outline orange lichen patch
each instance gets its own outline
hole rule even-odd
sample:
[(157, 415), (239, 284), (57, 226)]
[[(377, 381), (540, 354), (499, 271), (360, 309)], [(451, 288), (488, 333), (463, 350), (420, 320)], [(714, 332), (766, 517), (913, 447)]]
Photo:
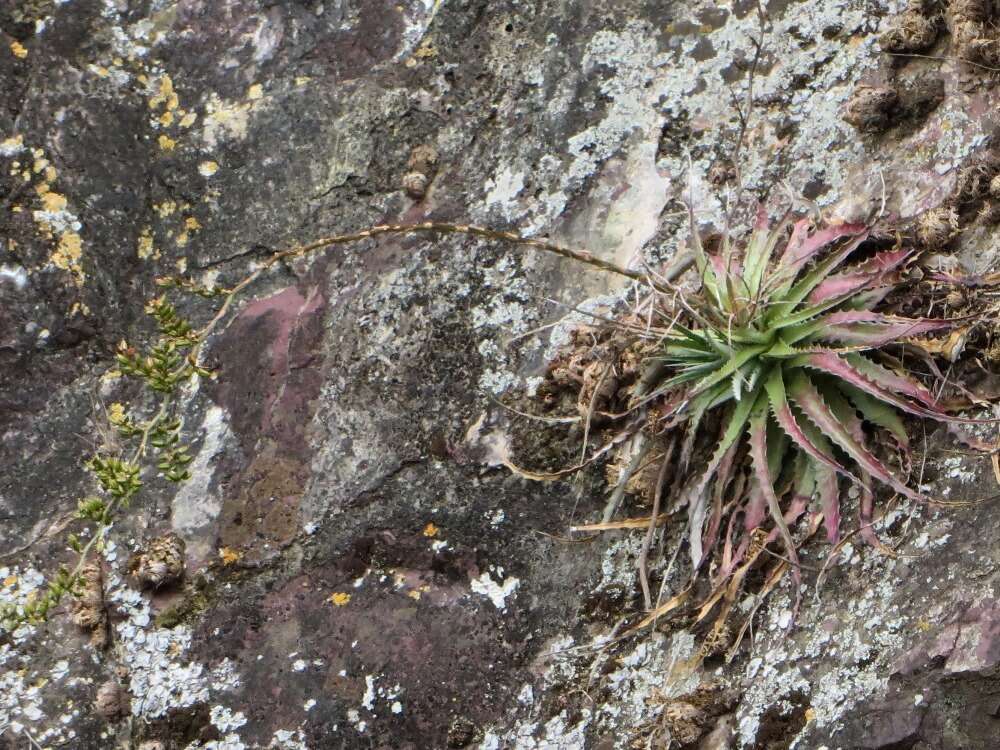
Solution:
[(334, 592), (326, 599), (335, 606), (346, 606), (351, 600), (351, 594), (344, 592)]
[(10, 47), (11, 51), (15, 57), (22, 59), (27, 58), (28, 51), (21, 43), (15, 40), (10, 43)]
[(14, 586), (18, 581), (18, 577), (15, 575), (8, 575), (3, 581), (3, 586), (8, 588)]
[(178, 143), (175, 140), (165, 135), (160, 135), (158, 139), (158, 143), (162, 151), (173, 151)]
[(243, 553), (230, 547), (223, 547), (219, 549), (219, 556), (223, 564), (227, 566), (236, 563), (243, 557)]
[(435, 537), (439, 533), (439, 529), (433, 522), (429, 522), (426, 526), (423, 531), (423, 535), (427, 537)]
[(77, 285), (82, 285), (84, 275), (80, 262), (82, 254), (82, 239), (76, 232), (66, 231), (61, 234), (57, 248), (51, 257), (51, 261), (59, 268), (70, 271), (75, 277)]
[(45, 191), (39, 190), (44, 211), (57, 212), (66, 210), (68, 204), (66, 197), (58, 193), (52, 192), (47, 184), (44, 183), (38, 186), (41, 190), (43, 187)]

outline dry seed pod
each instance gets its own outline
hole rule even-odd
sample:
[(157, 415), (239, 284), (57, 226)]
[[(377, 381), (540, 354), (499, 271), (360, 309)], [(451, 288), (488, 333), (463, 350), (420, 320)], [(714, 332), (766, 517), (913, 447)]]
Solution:
[(130, 699), (128, 694), (116, 680), (108, 680), (99, 687), (94, 702), (94, 711), (109, 722), (115, 722), (128, 714), (130, 709)]
[(995, 42), (985, 24), (969, 20), (959, 19), (954, 22), (951, 27), (953, 52), (956, 57), (967, 61), (986, 63)]
[(925, 248), (935, 248), (947, 244), (959, 230), (959, 220), (957, 212), (953, 206), (939, 206), (920, 215), (916, 220), (915, 231), (916, 237), (921, 246)]
[(949, 307), (957, 309), (963, 307), (967, 302), (967, 296), (965, 290), (959, 286), (950, 290), (946, 296), (945, 300)]
[(879, 37), (879, 44), (884, 51), (892, 53), (910, 53), (924, 51), (933, 45), (937, 38), (940, 30), (940, 26), (936, 18), (930, 18), (922, 12), (910, 9), (899, 15), (894, 24)]
[(702, 735), (707, 721), (707, 717), (704, 712), (695, 706), (682, 700), (675, 700), (665, 705), (662, 712), (663, 720), (670, 729), (671, 739), (682, 745), (688, 745), (697, 741)]
[(91, 562), (84, 566), (80, 573), (80, 586), (82, 590), (79, 596), (73, 600), (70, 606), (72, 620), (78, 627), (91, 631), (91, 643), (97, 648), (102, 648), (106, 645), (107, 637), (107, 617), (104, 599), (102, 570), (99, 563)]
[(175, 533), (171, 532), (150, 542), (145, 550), (134, 558), (132, 564), (132, 572), (141, 583), (155, 588), (176, 582), (182, 578), (184, 571), (185, 542)]
[(844, 111), (843, 119), (861, 132), (875, 133), (885, 130), (891, 124), (891, 116), (899, 101), (898, 93), (894, 89), (887, 87), (861, 84), (856, 87)]
[(415, 147), (411, 152), (407, 164), (409, 170), (426, 174), (433, 174), (438, 158), (437, 150), (431, 145), (424, 144)]
[(1000, 203), (992, 201), (987, 201), (980, 209), (978, 213), (979, 220), (984, 224), (991, 226), (1000, 223)]
[(953, 23), (967, 21), (979, 23), (987, 23), (993, 15), (992, 0), (950, 0), (948, 11), (949, 20)]
[(402, 177), (402, 185), (407, 194), (413, 199), (418, 200), (425, 196), (427, 187), (429, 181), (426, 175), (421, 172), (409, 172)]

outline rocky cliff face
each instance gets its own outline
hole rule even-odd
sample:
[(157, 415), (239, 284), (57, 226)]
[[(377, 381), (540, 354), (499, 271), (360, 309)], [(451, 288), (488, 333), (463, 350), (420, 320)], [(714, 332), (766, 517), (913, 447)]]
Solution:
[[(470, 238), (421, 236), (374, 240), (284, 264), (251, 289), (205, 356), (219, 377), (183, 391), (184, 432), (194, 446), (193, 478), (179, 488), (149, 474), (141, 500), (118, 523), (101, 557), (109, 636), (103, 649), (63, 614), (0, 639), (0, 745), (87, 748), (620, 748), (673, 746), (716, 748), (993, 748), (1000, 723), (997, 519), (989, 502), (933, 514), (901, 505), (880, 523), (901, 554), (894, 560), (855, 546), (818, 592), (810, 587), (795, 630), (784, 590), (769, 599), (735, 660), (685, 669), (702, 636), (671, 625), (602, 650), (622, 616), (638, 609), (634, 564), (640, 540), (617, 532), (580, 544), (566, 539), (567, 527), (604, 506), (600, 478), (538, 485), (498, 465), (497, 446), (510, 445), (523, 463), (547, 467), (571, 462), (580, 444), (562, 428), (521, 419), (497, 403), (513, 388), (530, 387), (564, 331), (570, 306), (601, 312), (630, 291), (617, 281), (556, 259)], [(989, 149), (996, 101), (992, 69), (953, 60), (959, 34), (943, 20), (917, 58), (889, 56), (877, 40), (902, 9), (895, 3), (836, 0), (756, 3), (469, 0), (340, 0), (265, 3), (242, 0), (5, 0), (0, 15), (0, 601), (24, 601), (68, 554), (63, 532), (91, 482), (80, 462), (101, 441), (106, 407), (140, 392), (108, 374), (117, 342), (149, 335), (142, 303), (157, 293), (154, 277), (180, 273), (203, 283), (232, 284), (269, 253), (318, 237), (387, 222), (470, 221), (562, 240), (623, 264), (668, 261), (685, 229), (678, 199), (689, 190), (706, 225), (719, 218), (724, 193), (737, 177), (760, 199), (789, 187), (838, 217), (856, 219), (883, 210), (910, 217), (952, 196), (960, 168)], [(988, 501), (996, 491), (988, 463), (950, 453), (929, 439), (921, 481), (950, 499)], [(170, 531), (184, 540), (185, 581), (140, 591), (127, 563)], [(986, 220), (965, 214), (959, 260), (979, 272), (992, 270), (996, 242)], [(862, 84), (891, 89), (895, 98), (872, 118), (843, 120)], [(182, 312), (203, 321), (211, 306), (188, 298)]]

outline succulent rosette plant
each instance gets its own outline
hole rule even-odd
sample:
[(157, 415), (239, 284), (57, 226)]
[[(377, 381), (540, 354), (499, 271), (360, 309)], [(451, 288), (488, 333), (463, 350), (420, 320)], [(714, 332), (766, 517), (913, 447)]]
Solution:
[[(693, 563), (697, 570), (718, 540), (726, 507), (731, 519), (722, 573), (730, 573), (745, 553), (750, 536), (744, 535), (741, 549), (731, 550), (733, 517), (742, 514), (744, 530), (750, 533), (769, 522), (773, 536), (781, 537), (796, 579), (800, 569), (788, 525), (802, 516), (811, 501), (818, 501), (829, 542), (840, 540), (841, 483), (848, 482), (859, 487), (863, 533), (872, 542), (873, 479), (913, 501), (927, 500), (873, 453), (870, 442), (888, 436), (904, 456), (909, 454), (909, 440), (901, 413), (948, 422), (966, 421), (947, 413), (927, 387), (906, 372), (888, 366), (879, 354), (888, 346), (952, 327), (954, 320), (900, 317), (875, 310), (903, 281), (902, 270), (915, 251), (899, 247), (881, 250), (856, 263), (851, 261), (871, 235), (868, 226), (846, 223), (813, 229), (810, 220), (770, 222), (762, 211), (745, 246), (737, 246), (727, 232), (710, 253), (693, 231), (692, 249), (701, 284), (700, 294), (684, 295), (683, 310), (663, 339), (658, 360), (662, 377), (646, 400), (665, 397), (667, 424), (685, 430), (679, 460), (682, 473), (689, 470), (696, 440), (709, 414), (721, 414), (720, 436), (705, 465), (698, 467), (685, 488)], [(741, 497), (722, 503), (736, 474), (737, 455), (749, 455), (751, 481)]]

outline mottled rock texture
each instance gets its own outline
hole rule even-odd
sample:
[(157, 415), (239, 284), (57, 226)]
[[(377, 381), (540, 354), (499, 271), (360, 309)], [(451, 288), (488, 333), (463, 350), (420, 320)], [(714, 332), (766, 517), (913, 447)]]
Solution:
[[(375, 240), (284, 265), (252, 288), (206, 354), (218, 378), (184, 394), (186, 435), (194, 445), (193, 479), (178, 488), (150, 474), (140, 502), (119, 522), (103, 558), (110, 645), (103, 650), (63, 612), (47, 625), (0, 637), (0, 746), (195, 748), (570, 748), (693, 747), (993, 748), (1000, 733), (998, 524), (990, 504), (936, 513), (904, 507), (883, 521), (883, 531), (905, 556), (892, 560), (851, 548), (816, 599), (812, 587), (791, 633), (788, 591), (779, 589), (732, 664), (715, 660), (693, 675), (683, 667), (702, 636), (672, 628), (597, 651), (622, 616), (637, 611), (634, 537), (613, 535), (570, 544), (566, 528), (604, 506), (600, 476), (551, 485), (527, 482), (498, 465), (490, 446), (509, 441), (522, 463), (551, 467), (571, 462), (580, 446), (564, 429), (516, 419), (495, 400), (540, 372), (555, 330), (534, 331), (582, 303), (603, 311), (628, 287), (565, 262), (471, 239), (418, 237)], [(864, 218), (882, 210), (910, 217), (951, 196), (960, 166), (989, 149), (998, 97), (989, 71), (948, 59), (951, 41), (945, 27), (923, 59), (889, 57), (877, 44), (902, 5), (844, 0), (755, 4), (640, 0), (336, 0), (269, 3), (246, 0), (0, 0), (0, 556), (0, 598), (23, 598), (69, 554), (62, 529), (91, 483), (80, 461), (98, 443), (107, 403), (138, 398), (137, 388), (106, 377), (118, 340), (141, 341), (151, 330), (141, 310), (157, 276), (181, 272), (203, 283), (233, 283), (270, 252), (318, 237), (389, 221), (468, 220), (560, 239), (621, 263), (668, 262), (685, 230), (678, 199), (689, 190), (705, 226), (719, 219), (723, 193), (738, 176), (754, 198), (776, 197), (784, 185), (842, 219)], [(995, 489), (988, 465), (943, 452), (948, 439), (934, 432), (922, 480), (952, 498), (985, 500)], [(144, 591), (128, 575), (128, 558), (173, 530), (186, 542), (183, 580)], [(994, 231), (966, 209), (957, 257), (978, 272), (996, 270)], [(438, 154), (419, 192), (412, 189), (412, 153), (425, 145)], [(130, 697), (113, 713), (93, 708), (102, 684), (122, 685)], [(762, 42), (743, 148), (736, 152), (757, 38)], [(894, 93), (869, 113), (851, 99), (858, 84)], [(211, 312), (206, 302), (185, 300), (184, 313), (203, 321)]]

